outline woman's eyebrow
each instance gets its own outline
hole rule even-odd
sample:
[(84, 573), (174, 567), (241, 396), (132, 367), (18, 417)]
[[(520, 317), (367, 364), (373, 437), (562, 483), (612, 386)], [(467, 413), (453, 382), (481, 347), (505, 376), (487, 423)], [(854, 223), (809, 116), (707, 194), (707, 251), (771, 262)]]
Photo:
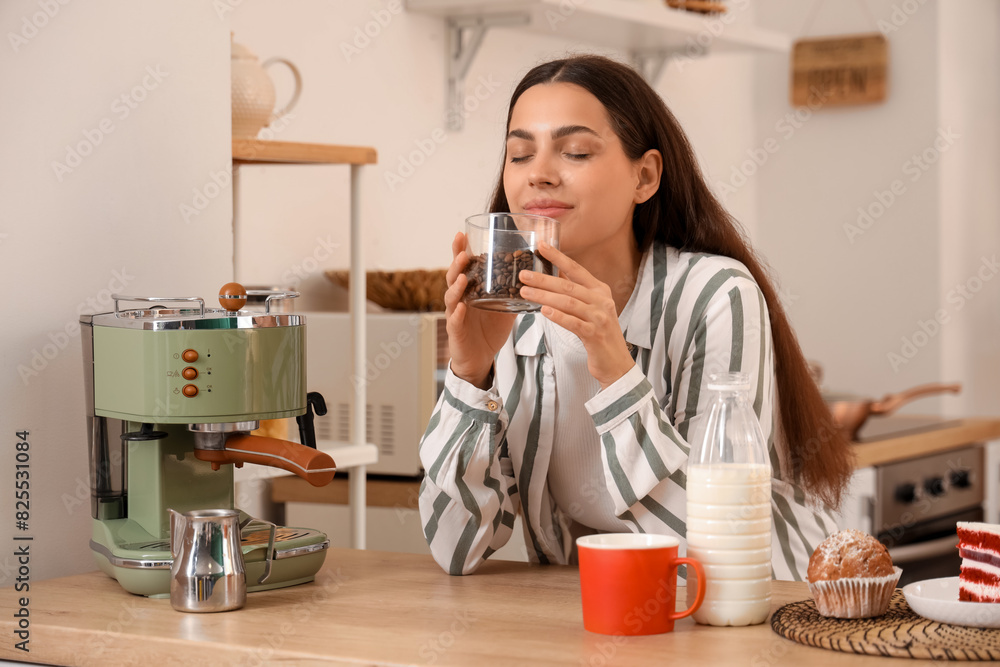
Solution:
[[(599, 137), (598, 133), (589, 127), (581, 125), (569, 125), (560, 127), (552, 131), (552, 138), (555, 140), (577, 133), (584, 133)], [(514, 129), (509, 132), (507, 136), (508, 140), (515, 138), (534, 142), (535, 138), (531, 132), (523, 129)]]

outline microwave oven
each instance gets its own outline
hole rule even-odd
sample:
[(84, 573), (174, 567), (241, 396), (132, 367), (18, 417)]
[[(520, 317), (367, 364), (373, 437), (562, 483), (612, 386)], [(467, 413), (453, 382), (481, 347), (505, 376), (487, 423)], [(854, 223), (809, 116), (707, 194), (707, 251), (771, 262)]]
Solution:
[[(423, 473), (418, 454), (418, 446), (439, 395), (442, 391), (449, 358), (444, 313), (387, 312), (366, 314), (366, 440), (378, 446), (379, 462), (367, 467), (367, 473), (402, 476), (419, 476)], [(350, 314), (338, 312), (304, 312), (306, 323), (307, 362), (307, 384), (309, 390), (321, 393), (327, 405), (327, 415), (315, 417), (316, 440), (348, 443), (350, 438), (351, 403), (354, 389)]]

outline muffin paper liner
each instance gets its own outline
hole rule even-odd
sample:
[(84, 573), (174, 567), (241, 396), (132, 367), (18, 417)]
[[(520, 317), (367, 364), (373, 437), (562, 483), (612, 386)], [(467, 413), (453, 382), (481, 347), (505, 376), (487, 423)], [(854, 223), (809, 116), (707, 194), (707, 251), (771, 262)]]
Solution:
[(902, 572), (901, 568), (894, 566), (893, 574), (881, 577), (855, 578), (847, 578), (835, 580), (825, 580), (809, 583), (809, 588), (821, 616), (848, 619), (875, 617), (885, 613)]

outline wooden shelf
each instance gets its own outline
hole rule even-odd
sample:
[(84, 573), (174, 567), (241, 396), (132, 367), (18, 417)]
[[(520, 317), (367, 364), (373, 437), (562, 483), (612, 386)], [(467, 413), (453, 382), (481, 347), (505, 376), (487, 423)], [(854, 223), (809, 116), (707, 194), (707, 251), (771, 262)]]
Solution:
[[(350, 299), (352, 348), (351, 353), (355, 377), (364, 377), (366, 350), (365, 319), (366, 287), (359, 206), (360, 194), (359, 178), (362, 166), (377, 163), (377, 151), (371, 147), (275, 141), (252, 138), (232, 140), (233, 188), (234, 278), (240, 281), (241, 273), (237, 260), (240, 255), (239, 240), (240, 200), (240, 165), (295, 164), (333, 164), (350, 165), (350, 234), (351, 274)], [(347, 446), (332, 442), (319, 442), (320, 449), (329, 451), (340, 468), (349, 468), (348, 501), (351, 506), (351, 543), (355, 549), (364, 549), (366, 541), (365, 500), (366, 465), (378, 462), (378, 447), (366, 441), (366, 387), (362, 382), (355, 385), (351, 407), (353, 414), (352, 444)], [(255, 471), (250, 478), (271, 476)]]
[(407, 0), (406, 6), (409, 11), (451, 18), (469, 18), (506, 15), (526, 15), (529, 21), (519, 29), (597, 46), (610, 47), (629, 54), (638, 51), (664, 51), (683, 54), (689, 51), (695, 56), (705, 52), (752, 50), (783, 53), (790, 51), (791, 39), (788, 35), (738, 23), (725, 23), (721, 16), (713, 17), (671, 8), (662, 3), (631, 0), (591, 0), (572, 2), (564, 0)]
[(946, 427), (912, 434), (853, 444), (853, 449), (857, 457), (856, 467), (860, 468), (909, 459), (958, 448), (971, 444), (987, 442), (993, 440), (1000, 439), (1000, 420), (983, 418), (960, 419), (955, 423)]
[(232, 139), (232, 158), (234, 162), (249, 164), (279, 163), (286, 164), (342, 164), (361, 165), (374, 164), (378, 161), (375, 148), (362, 146), (349, 146), (295, 142), (273, 141), (258, 139)]

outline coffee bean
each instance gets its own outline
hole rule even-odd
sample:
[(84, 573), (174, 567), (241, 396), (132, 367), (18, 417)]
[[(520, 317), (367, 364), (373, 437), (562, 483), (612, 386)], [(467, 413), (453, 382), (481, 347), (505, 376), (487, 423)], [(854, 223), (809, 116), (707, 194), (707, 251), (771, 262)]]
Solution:
[(519, 271), (527, 269), (552, 275), (552, 264), (531, 250), (517, 250), (507, 253), (494, 255), (492, 269), (487, 271), (489, 256), (485, 253), (472, 257), (467, 265), (465, 273), (468, 279), (464, 300), (520, 298), (520, 289), (523, 285), (519, 278)]

